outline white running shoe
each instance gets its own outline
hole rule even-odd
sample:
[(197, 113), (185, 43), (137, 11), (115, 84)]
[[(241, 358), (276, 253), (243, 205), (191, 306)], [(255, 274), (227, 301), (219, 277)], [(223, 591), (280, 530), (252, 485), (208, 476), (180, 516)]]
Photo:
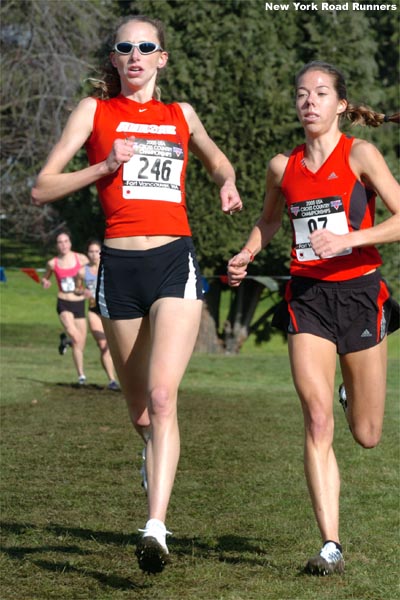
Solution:
[(342, 406), (345, 413), (346, 413), (347, 409), (347, 396), (345, 387), (343, 383), (339, 386), (338, 394), (339, 392), (339, 401)]
[(164, 523), (157, 519), (149, 519), (146, 524), (145, 529), (139, 529), (144, 535), (137, 545), (136, 554), (140, 569), (145, 572), (150, 573), (157, 573), (161, 572), (169, 561), (169, 552), (166, 543), (166, 535), (172, 532), (167, 531)]
[(333, 541), (328, 541), (316, 556), (310, 558), (305, 568), (305, 571), (312, 575), (319, 575), (323, 576), (334, 573), (343, 573), (345, 564), (342, 553)]
[(80, 375), (82, 376), (79, 376), (78, 380), (78, 384), (80, 385), (84, 385), (86, 382), (86, 376), (84, 375)]

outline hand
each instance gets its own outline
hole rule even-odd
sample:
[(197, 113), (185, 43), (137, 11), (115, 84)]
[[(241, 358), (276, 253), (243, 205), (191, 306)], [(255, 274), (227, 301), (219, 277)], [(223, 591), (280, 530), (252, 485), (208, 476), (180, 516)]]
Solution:
[(42, 278), (41, 282), (44, 289), (48, 289), (51, 285), (51, 281), (45, 278)]
[(119, 168), (121, 164), (126, 163), (131, 159), (134, 154), (134, 147), (135, 137), (131, 135), (131, 137), (123, 139), (119, 138), (114, 141), (111, 151), (105, 161), (110, 173), (114, 172)]
[(309, 237), (311, 244), (311, 246), (316, 255), (322, 259), (331, 257), (341, 253), (348, 247), (345, 243), (346, 235), (337, 235), (326, 229), (316, 229)]
[(229, 260), (227, 270), (228, 278), (228, 282), (231, 287), (238, 287), (247, 274), (247, 267), (250, 261), (250, 254), (245, 250), (243, 250)]
[(235, 184), (231, 180), (227, 180), (221, 188), (220, 190), (221, 206), (223, 213), (232, 215), (235, 212), (239, 212), (243, 209), (243, 205), (238, 192)]

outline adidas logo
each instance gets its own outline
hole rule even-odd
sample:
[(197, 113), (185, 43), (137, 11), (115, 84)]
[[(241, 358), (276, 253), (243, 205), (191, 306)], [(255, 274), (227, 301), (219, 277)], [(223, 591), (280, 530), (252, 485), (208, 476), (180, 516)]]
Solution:
[(372, 337), (372, 333), (367, 329), (365, 329), (361, 335), (362, 338), (368, 337)]
[(328, 177), (327, 179), (330, 180), (337, 179), (338, 177), (335, 172), (332, 172)]

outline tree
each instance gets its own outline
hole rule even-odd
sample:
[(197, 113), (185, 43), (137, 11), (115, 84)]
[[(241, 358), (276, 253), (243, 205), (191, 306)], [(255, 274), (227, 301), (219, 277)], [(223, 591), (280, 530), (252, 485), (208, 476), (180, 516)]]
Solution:
[[(327, 60), (339, 66), (347, 76), (350, 98), (389, 112), (398, 110), (398, 11), (265, 11), (261, 0), (154, 0), (117, 1), (107, 0), (68, 1), (34, 0), (27, 2), (4, 0), (1, 7), (1, 46), (3, 59), (2, 152), (3, 216), (7, 217), (3, 231), (29, 239), (46, 240), (60, 223), (66, 222), (75, 233), (74, 240), (82, 245), (90, 235), (102, 237), (104, 225), (94, 186), (40, 211), (30, 206), (29, 189), (51, 146), (57, 138), (72, 106), (79, 97), (91, 91), (85, 80), (89, 75), (95, 75), (99, 52), (108, 52), (111, 47), (103, 44), (118, 17), (130, 14), (145, 14), (162, 19), (166, 25), (170, 61), (161, 82), (163, 99), (187, 101), (194, 106), (210, 134), (229, 157), (236, 169), (238, 186), (246, 208), (241, 214), (228, 217), (220, 213), (218, 191), (196, 159), (189, 160), (187, 183), (189, 215), (200, 264), (205, 275), (225, 272), (227, 260), (242, 244), (262, 207), (266, 166), (271, 157), (279, 151), (291, 149), (304, 139), (294, 109), (294, 74), (307, 61), (317, 59)], [(250, 267), (253, 275), (282, 275), (287, 273), (291, 234), (289, 222), (285, 219), (283, 227), (272, 243)], [(396, 126), (390, 124), (375, 131), (358, 128), (351, 133), (375, 141), (395, 173), (398, 168), (399, 143)], [(384, 249), (385, 263), (384, 272), (391, 281), (398, 272), (398, 250), (388, 244)], [(84, 165), (87, 159), (83, 151), (70, 168)], [(383, 219), (387, 214), (380, 207), (378, 217)]]
[[(1, 214), (3, 221), (3, 235), (46, 241), (63, 220), (58, 209), (51, 205), (39, 210), (30, 204), (30, 189), (51, 147), (59, 136), (79, 90), (94, 64), (90, 62), (98, 45), (100, 28), (108, 22), (112, 5), (110, 1), (93, 0), (82, 3), (75, 0), (58, 2), (42, 0), (3, 0), (0, 10), (1, 24), (1, 69), (2, 73), (1, 126), (2, 146), (1, 150), (2, 188)], [(78, 220), (75, 213), (72, 225)]]

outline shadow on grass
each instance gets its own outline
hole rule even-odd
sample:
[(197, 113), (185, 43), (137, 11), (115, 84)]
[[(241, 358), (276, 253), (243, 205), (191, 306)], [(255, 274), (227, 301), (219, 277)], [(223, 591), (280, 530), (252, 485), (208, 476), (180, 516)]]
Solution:
[(85, 577), (89, 576), (96, 580), (104, 586), (111, 588), (120, 590), (137, 589), (147, 589), (148, 585), (143, 585), (135, 583), (131, 580), (117, 575), (111, 575), (92, 570), (85, 568), (79, 568), (68, 563), (62, 562), (52, 562), (44, 560), (33, 561), (37, 567), (50, 571), (60, 573), (76, 573)]
[[(50, 524), (46, 527), (42, 527), (28, 523), (1, 522), (0, 526), (3, 532), (3, 540), (6, 532), (18, 535), (22, 535), (30, 530), (42, 531), (59, 536), (69, 536), (84, 540), (92, 541), (106, 545), (118, 545), (125, 546), (140, 536), (131, 536), (127, 534), (119, 534), (112, 532), (97, 531), (89, 529), (68, 527), (56, 524)], [(103, 585), (110, 588), (122, 590), (135, 589), (147, 589), (149, 585), (136, 583), (130, 579), (113, 574), (107, 574), (100, 571), (91, 570), (86, 567), (79, 568), (68, 561), (58, 560), (35, 559), (31, 562), (41, 569), (57, 573), (77, 573), (85, 577), (91, 577)], [(16, 546), (8, 547), (2, 544), (2, 552), (7, 555), (10, 559), (24, 561), (26, 557), (41, 553), (58, 553), (82, 556), (90, 556), (92, 551), (83, 549), (78, 545), (56, 545), (52, 544), (40, 545), (34, 547), (28, 546)]]
[[(232, 564), (245, 564), (253, 566), (266, 566), (270, 562), (264, 549), (258, 544), (257, 540), (251, 540), (247, 538), (235, 535), (225, 535), (217, 538), (215, 544), (210, 544), (199, 539), (193, 538), (173, 537), (169, 545), (173, 554), (177, 556), (184, 556), (203, 559), (207, 561), (217, 561)], [(263, 546), (266, 540), (263, 538)]]
[(23, 381), (29, 381), (33, 383), (38, 383), (44, 385), (48, 387), (61, 388), (79, 390), (83, 393), (93, 391), (98, 391), (109, 392), (113, 394), (118, 393), (122, 393), (120, 389), (115, 390), (111, 390), (105, 385), (101, 385), (93, 383), (86, 383), (82, 385), (76, 382), (72, 383), (60, 382), (52, 383), (48, 381), (41, 380), (27, 377), (17, 377), (16, 379)]
[[(239, 536), (230, 535), (218, 537), (215, 544), (210, 544), (199, 539), (180, 537), (174, 537), (171, 541), (170, 548), (174, 557), (196, 558), (207, 561), (217, 561), (233, 564), (248, 564), (254, 566), (264, 566), (270, 562), (264, 549), (254, 540)], [(140, 534), (127, 534), (81, 528), (70, 527), (57, 524), (50, 524), (43, 528), (33, 524), (9, 522), (2, 522), (0, 526), (3, 531), (3, 540), (5, 532), (21, 535), (30, 530), (34, 530), (46, 532), (59, 536), (67, 536), (104, 545), (116, 545), (121, 546), (136, 545), (140, 538)], [(55, 571), (77, 571), (93, 576), (103, 584), (124, 589), (138, 586), (129, 580), (115, 576), (107, 576), (98, 572), (90, 572), (86, 568), (81, 570), (67, 562), (56, 562), (36, 559), (35, 564), (39, 567)], [(3, 546), (3, 551), (12, 559), (23, 560), (28, 555), (43, 552), (58, 552), (75, 555), (90, 555), (91, 551), (85, 550), (76, 544), (70, 545), (52, 545), (34, 547), (14, 546), (10, 548)]]

